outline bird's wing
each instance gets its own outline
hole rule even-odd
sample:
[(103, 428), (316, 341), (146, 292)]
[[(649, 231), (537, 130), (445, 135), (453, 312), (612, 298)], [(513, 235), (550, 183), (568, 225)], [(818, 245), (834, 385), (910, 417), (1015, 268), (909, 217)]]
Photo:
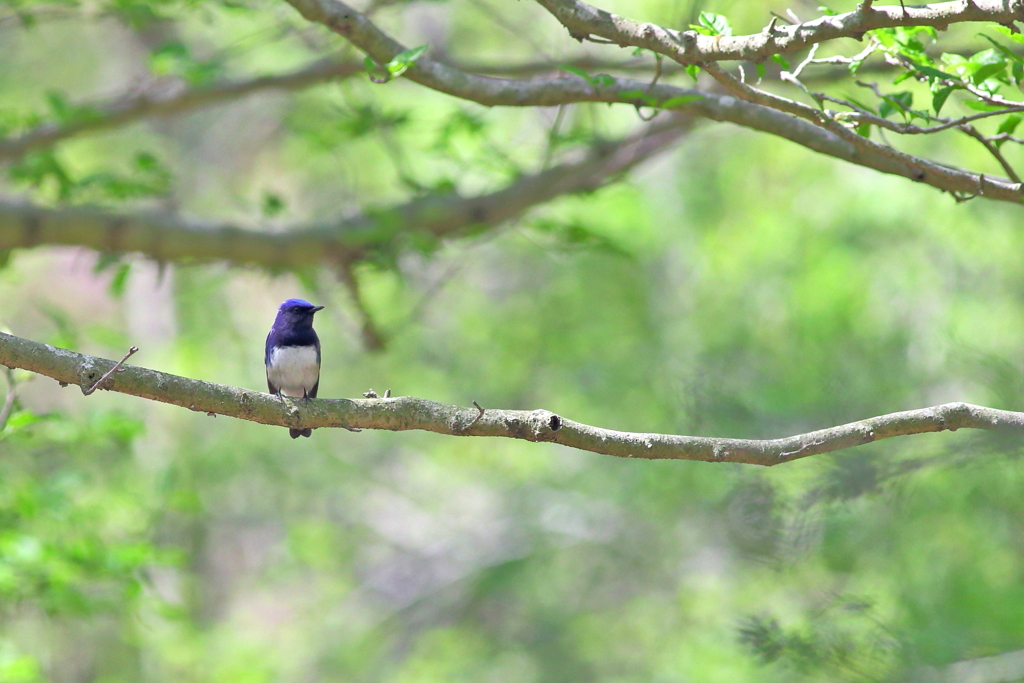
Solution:
[(319, 384), (319, 379), (314, 385), (311, 390), (307, 391), (306, 394), (309, 398), (316, 398), (318, 390)]
[(275, 386), (270, 380), (269, 375), (269, 368), (271, 360), (272, 350), (271, 340), (274, 333), (274, 329), (273, 326), (268, 334), (265, 346), (265, 363), (267, 371), (267, 384), (269, 393), (274, 394), (280, 394), (280, 388)]
[(267, 337), (265, 345), (265, 365), (269, 366), (271, 361), (272, 347), (271, 341), (275, 331), (276, 330), (272, 327)]

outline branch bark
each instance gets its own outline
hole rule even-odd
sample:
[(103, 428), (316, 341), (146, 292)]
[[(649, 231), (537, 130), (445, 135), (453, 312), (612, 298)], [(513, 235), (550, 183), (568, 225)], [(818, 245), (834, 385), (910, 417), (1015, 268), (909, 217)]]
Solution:
[[(958, 403), (889, 414), (786, 438), (763, 440), (734, 439), (615, 431), (574, 422), (548, 410), (521, 411), (456, 406), (413, 397), (342, 399), (281, 400), (270, 394), (197, 380), (127, 365), (107, 379), (102, 389), (188, 408), (193, 411), (229, 416), (263, 424), (297, 428), (354, 428), (398, 431), (421, 430), (454, 436), (481, 436), (515, 438), (535, 442), (550, 442), (590, 452), (628, 458), (689, 460), (740, 463), (771, 466), (822, 453), (832, 452), (896, 436), (970, 428), (1024, 433), (1024, 414)], [(87, 390), (115, 366), (115, 362), (0, 333), (0, 365), (28, 370)]]
[(691, 117), (677, 116), (644, 128), (637, 136), (593, 146), (582, 159), (521, 178), (500, 191), (474, 197), (454, 195), (427, 196), (399, 206), (374, 210), (358, 217), (327, 225), (308, 226), (281, 233), (260, 232), (230, 225), (193, 222), (173, 215), (154, 213), (120, 214), (95, 210), (70, 208), (52, 209), (29, 205), (0, 202), (0, 249), (27, 248), (42, 244), (83, 246), (106, 252), (138, 252), (162, 261), (222, 260), (274, 268), (306, 267), (312, 263), (338, 264), (363, 259), (369, 250), (390, 248), (403, 233), (418, 232), (441, 238), (477, 233), (502, 223), (560, 195), (594, 190), (667, 148), (693, 125)]

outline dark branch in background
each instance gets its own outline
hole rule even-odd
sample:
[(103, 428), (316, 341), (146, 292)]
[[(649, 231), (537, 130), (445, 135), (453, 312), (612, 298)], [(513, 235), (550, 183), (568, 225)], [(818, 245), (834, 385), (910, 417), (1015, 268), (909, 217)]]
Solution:
[(0, 365), (28, 370), (83, 389), (93, 386), (106, 372), (111, 374), (104, 389), (183, 407), (213, 415), (224, 415), (269, 425), (303, 428), (377, 429), (394, 431), (423, 430), (454, 436), (482, 436), (516, 438), (536, 442), (551, 442), (582, 450), (627, 458), (691, 460), (740, 463), (769, 466), (897, 436), (970, 428), (1004, 431), (1024, 435), (1024, 413), (1005, 411), (959, 403), (889, 414), (786, 438), (766, 440), (732, 439), (615, 431), (578, 423), (546, 410), (521, 411), (455, 406), (412, 397), (345, 399), (281, 400), (270, 394), (186, 378), (132, 366), (124, 366), (121, 372), (110, 372), (117, 363), (0, 333)]
[(57, 142), (80, 134), (114, 128), (147, 117), (174, 115), (207, 106), (237, 99), (256, 92), (268, 90), (293, 90), (339, 78), (346, 78), (363, 71), (363, 66), (350, 63), (341, 63), (325, 60), (298, 71), (287, 74), (192, 87), (184, 90), (177, 88), (161, 93), (144, 92), (125, 96), (114, 101), (100, 104), (86, 104), (77, 106), (79, 120), (71, 123), (46, 123), (16, 137), (0, 140), (0, 162), (16, 159), (31, 151), (50, 146)]
[(174, 215), (154, 213), (117, 214), (95, 210), (70, 208), (54, 209), (0, 202), (0, 249), (27, 248), (42, 244), (83, 246), (106, 252), (139, 252), (161, 261), (221, 260), (281, 269), (307, 266), (314, 262), (332, 265), (364, 259), (370, 251), (398, 248), (401, 234), (415, 232), (439, 238), (462, 236), (481, 232), (520, 215), (532, 207), (562, 195), (595, 190), (654, 155), (667, 149), (693, 125), (691, 117), (677, 116), (648, 127), (635, 137), (594, 145), (581, 160), (564, 163), (539, 173), (524, 176), (499, 191), (470, 198), (449, 194), (421, 198), (399, 206), (368, 211), (365, 215), (327, 225), (304, 227), (281, 233), (268, 233), (231, 226), (191, 222)]
[(364, 348), (370, 351), (379, 351), (384, 349), (386, 344), (385, 338), (375, 321), (364, 301), (359, 281), (354, 271), (352, 261), (344, 261), (337, 268), (339, 277), (351, 297), (360, 329), (361, 340)]

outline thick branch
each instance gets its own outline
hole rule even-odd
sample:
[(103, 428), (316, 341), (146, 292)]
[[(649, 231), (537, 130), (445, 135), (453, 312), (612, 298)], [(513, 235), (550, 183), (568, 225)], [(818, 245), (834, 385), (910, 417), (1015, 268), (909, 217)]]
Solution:
[[(1022, 196), (1022, 187), (1005, 179), (990, 177), (940, 165), (867, 141), (835, 124), (828, 130), (808, 120), (802, 121), (774, 108), (728, 96), (623, 78), (610, 78), (601, 84), (576, 77), (512, 80), (466, 73), (423, 56), (404, 75), (422, 85), (450, 95), (489, 106), (553, 106), (578, 102), (628, 103), (636, 106), (645, 104), (637, 92), (654, 102), (665, 103), (681, 97), (670, 109), (719, 121), (726, 121), (785, 138), (821, 153), (886, 173), (903, 176), (957, 195), (981, 194), (991, 199), (1019, 202)], [(385, 34), (365, 16), (339, 0), (286, 0), (308, 19), (320, 23), (346, 38), (380, 63), (385, 63), (404, 50), (404, 46)], [(631, 39), (630, 33), (619, 31), (619, 42)]]
[[(577, 449), (621, 457), (743, 463), (769, 466), (897, 436), (969, 428), (1010, 431), (1024, 435), (1024, 414), (958, 403), (890, 414), (786, 438), (766, 440), (735, 439), (624, 432), (594, 427), (568, 420), (547, 410), (519, 411), (456, 406), (415, 398), (281, 400), (267, 393), (201, 381), (127, 365), (105, 382), (103, 389), (184, 407), (194, 411), (229, 416), (263, 424), (297, 428), (354, 428), (398, 431), (422, 430), (455, 436), (482, 436), (516, 438), (536, 442), (552, 442)], [(28, 370), (67, 384), (88, 388), (115, 366), (115, 362), (0, 333), (0, 365)]]
[(342, 263), (362, 259), (370, 249), (387, 249), (402, 233), (421, 232), (440, 238), (475, 233), (496, 226), (560, 195), (597, 189), (613, 178), (667, 148), (690, 127), (692, 119), (679, 116), (660, 123), (631, 138), (594, 146), (582, 160), (563, 164), (536, 174), (525, 176), (498, 192), (469, 198), (456, 195), (430, 196), (333, 224), (305, 227), (278, 233), (259, 232), (228, 225), (191, 222), (172, 215), (153, 213), (122, 215), (90, 209), (52, 209), (0, 202), (0, 249), (25, 248), (42, 244), (83, 246), (107, 252), (139, 252), (164, 262), (213, 259), (278, 268), (305, 267), (312, 263)]
[(796, 51), (814, 44), (844, 38), (860, 39), (867, 30), (904, 26), (930, 26), (944, 30), (952, 23), (973, 22), (994, 22), (1003, 24), (1024, 20), (1024, 5), (1016, 1), (998, 0), (963, 0), (925, 5), (863, 6), (854, 11), (791, 25), (779, 25), (773, 22), (759, 33), (741, 36), (706, 36), (693, 31), (676, 31), (618, 16), (578, 0), (537, 0), (565, 26), (573, 37), (581, 40), (591, 35), (600, 37), (620, 45), (641, 47), (666, 55), (683, 64), (695, 64), (727, 60), (738, 60), (760, 62), (772, 55)]

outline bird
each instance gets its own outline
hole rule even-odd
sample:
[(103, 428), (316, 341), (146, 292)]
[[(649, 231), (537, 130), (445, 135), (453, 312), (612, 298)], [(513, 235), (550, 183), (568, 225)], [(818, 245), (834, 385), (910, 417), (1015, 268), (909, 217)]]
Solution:
[[(305, 399), (317, 397), (321, 356), (321, 345), (313, 326), (314, 314), (325, 307), (316, 306), (302, 299), (291, 298), (281, 304), (266, 340), (265, 357), (268, 391), (283, 400), (283, 396), (298, 397)], [(311, 437), (312, 428), (289, 428), (290, 438)]]

